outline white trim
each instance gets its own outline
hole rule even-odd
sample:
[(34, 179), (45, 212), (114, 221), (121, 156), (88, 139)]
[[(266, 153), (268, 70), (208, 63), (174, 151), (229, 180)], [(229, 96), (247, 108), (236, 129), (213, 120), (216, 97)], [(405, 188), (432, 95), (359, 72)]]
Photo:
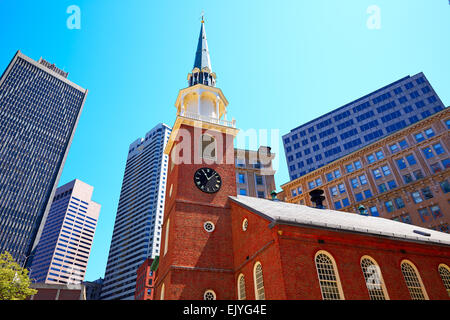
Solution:
[(213, 290), (209, 289), (205, 291), (203, 295), (203, 299), (205, 300), (209, 300), (211, 299), (206, 299), (206, 295), (209, 293), (211, 293), (213, 295), (213, 299), (211, 300), (216, 300), (217, 297), (215, 292)]
[[(255, 300), (265, 300), (265, 294), (264, 281), (264, 277), (262, 268), (262, 264), (258, 261), (254, 264), (253, 273), (254, 284), (255, 296)], [(257, 284), (256, 273), (256, 269), (259, 265), (261, 268), (262, 287), (258, 288)], [(258, 289), (261, 289), (263, 293), (264, 297), (261, 297), (258, 292)]]
[[(209, 233), (212, 233), (215, 229), (215, 225), (214, 223), (210, 221), (206, 221), (203, 226), (205, 231)], [(212, 230), (208, 230), (206, 226), (208, 225), (206, 224), (210, 224), (212, 226)]]

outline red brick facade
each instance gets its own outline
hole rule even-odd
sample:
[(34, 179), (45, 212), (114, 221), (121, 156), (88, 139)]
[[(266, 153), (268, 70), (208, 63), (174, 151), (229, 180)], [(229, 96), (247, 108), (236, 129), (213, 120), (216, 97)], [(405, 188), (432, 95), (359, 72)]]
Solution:
[[(217, 148), (218, 162), (226, 162), (221, 164), (209, 164), (204, 163), (190, 164), (172, 164), (170, 158), (169, 165), (165, 211), (162, 236), (161, 253), (156, 284), (156, 299), (160, 298), (161, 284), (165, 286), (164, 299), (202, 299), (205, 288), (211, 287), (219, 295), (225, 299), (233, 299), (233, 266), (230, 209), (228, 195), (236, 195), (236, 186), (234, 156), (233, 136), (222, 133), (217, 133), (223, 137), (216, 140), (223, 141)], [(194, 181), (195, 171), (203, 167), (208, 167), (216, 170), (222, 179), (222, 185), (219, 192), (212, 194), (204, 193), (195, 186)], [(182, 125), (181, 128), (189, 132), (192, 146), (199, 142), (199, 135), (194, 132), (194, 128)], [(205, 222), (212, 222), (218, 232), (207, 233), (204, 227)], [(197, 151), (193, 146), (191, 150), (191, 159), (195, 159)], [(230, 157), (231, 161), (221, 161), (221, 153), (225, 157)], [(167, 239), (167, 250), (165, 241), (167, 229), (169, 225), (169, 235)]]
[(136, 288), (135, 295), (135, 300), (154, 300), (154, 288), (155, 274), (157, 274), (150, 269), (154, 260), (149, 258), (147, 258), (138, 269), (137, 272)]
[[(370, 298), (361, 266), (361, 257), (368, 256), (376, 262), (380, 268), (389, 299), (411, 299), (400, 265), (403, 260), (409, 260), (417, 268), (428, 299), (448, 299), (449, 295), (438, 271), (440, 263), (450, 267), (450, 249), (448, 245), (442, 245), (402, 240), (366, 234), (319, 228), (312, 226), (298, 226), (273, 223), (260, 214), (250, 211), (228, 197), (236, 195), (235, 162), (224, 164), (178, 164), (169, 169), (160, 261), (155, 287), (155, 299), (203, 300), (207, 291), (213, 291), (215, 299), (226, 300), (238, 299), (238, 281), (240, 274), (245, 276), (245, 298), (249, 300), (256, 299), (254, 268), (258, 261), (262, 267), (265, 299), (274, 300), (296, 299), (321, 300), (322, 296), (315, 261), (315, 254), (322, 249), (334, 258), (344, 298), (362, 300)], [(196, 170), (205, 166), (215, 169), (222, 177), (222, 187), (218, 193), (212, 194), (203, 193), (194, 184), (193, 177)], [(203, 228), (206, 221), (214, 223), (214, 232), (208, 232)], [(243, 230), (244, 218), (248, 223), (247, 230)], [(234, 151), (230, 149), (223, 153)]]
[[(389, 298), (393, 300), (407, 300), (411, 298), (400, 268), (401, 262), (406, 259), (412, 262), (417, 268), (430, 300), (449, 299), (446, 289), (438, 271), (438, 266), (443, 263), (450, 267), (450, 250), (448, 246), (444, 246), (410, 242), (340, 231), (334, 231), (315, 228), (284, 225), (277, 225), (271, 229), (267, 220), (233, 203), (232, 208), (235, 278), (235, 284), (240, 273), (244, 274), (246, 281), (246, 299), (255, 299), (253, 279), (253, 266), (258, 261), (262, 264), (266, 299), (311, 300), (318, 300), (322, 299), (315, 262), (315, 254), (320, 250), (327, 251), (335, 259), (345, 299), (352, 300), (365, 300), (370, 298), (360, 264), (361, 257), (369, 256), (375, 260), (379, 266), (385, 283)], [(242, 222), (245, 217), (249, 221), (247, 232), (242, 230)]]

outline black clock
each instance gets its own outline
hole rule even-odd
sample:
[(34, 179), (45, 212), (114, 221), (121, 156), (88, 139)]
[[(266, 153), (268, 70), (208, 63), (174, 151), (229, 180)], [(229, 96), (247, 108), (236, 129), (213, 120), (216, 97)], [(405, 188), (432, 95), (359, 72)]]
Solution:
[(220, 189), (222, 184), (222, 180), (219, 174), (214, 170), (210, 168), (199, 168), (194, 175), (194, 182), (197, 187), (202, 191), (206, 193), (217, 193)]

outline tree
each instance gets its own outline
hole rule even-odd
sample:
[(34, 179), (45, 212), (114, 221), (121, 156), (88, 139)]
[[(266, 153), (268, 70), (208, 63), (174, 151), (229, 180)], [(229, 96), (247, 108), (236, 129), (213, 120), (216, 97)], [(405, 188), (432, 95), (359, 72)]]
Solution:
[(30, 288), (31, 282), (30, 278), (28, 276), (28, 270), (22, 267), (17, 263), (14, 260), (10, 253), (6, 252), (0, 255), (0, 300), (24, 300), (28, 297), (37, 293), (37, 290)]

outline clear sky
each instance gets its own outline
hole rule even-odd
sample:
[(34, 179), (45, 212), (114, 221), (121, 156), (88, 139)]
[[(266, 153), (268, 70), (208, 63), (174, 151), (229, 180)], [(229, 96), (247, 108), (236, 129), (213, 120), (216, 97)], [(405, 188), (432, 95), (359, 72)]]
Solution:
[[(192, 70), (200, 26), (200, 16), (203, 9), (206, 16), (206, 29), (213, 71), (218, 74), (218, 84), (229, 101), (229, 117), (237, 119), (237, 126), (243, 130), (279, 130), (278, 140), (269, 142), (278, 157), (276, 180), (277, 188), (289, 179), (281, 137), (295, 127), (408, 75), (423, 71), (446, 106), (450, 104), (450, 9), (449, 0), (291, 0), (164, 1), (146, 0), (13, 0), (0, 0), (0, 74), (5, 69), (17, 50), (36, 60), (42, 57), (68, 72), (70, 80), (90, 90), (59, 185), (77, 178), (95, 187), (94, 198), (102, 207), (85, 280), (94, 280), (104, 275), (129, 145), (162, 121), (172, 127), (176, 113), (174, 104), (179, 90), (187, 86), (187, 74)], [(71, 4), (81, 9), (81, 29), (69, 29), (66, 21), (71, 15), (65, 12)], [(367, 9), (373, 5), (380, 10), (380, 15)]]

